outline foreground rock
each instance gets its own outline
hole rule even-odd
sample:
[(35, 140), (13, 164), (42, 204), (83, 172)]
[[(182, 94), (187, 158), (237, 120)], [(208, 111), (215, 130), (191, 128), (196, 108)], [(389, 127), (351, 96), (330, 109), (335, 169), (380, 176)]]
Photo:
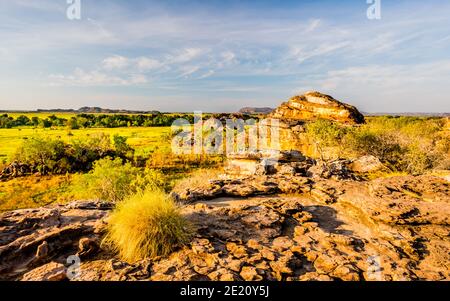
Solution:
[[(236, 197), (244, 186), (258, 186), (253, 177), (247, 177), (229, 183), (225, 197), (211, 197), (214, 193), (206, 189), (197, 195), (197, 200), (183, 206), (182, 213), (197, 227), (196, 235), (190, 244), (167, 257), (130, 264), (121, 261), (107, 251), (97, 247), (110, 205), (96, 202), (79, 202), (68, 205), (6, 213), (0, 217), (1, 271), (2, 279), (42, 280), (66, 280), (67, 256), (78, 254), (81, 258), (80, 274), (75, 280), (296, 280), (450, 280), (448, 264), (450, 260), (449, 218), (450, 214), (449, 183), (443, 179), (430, 176), (403, 176), (364, 182), (349, 180), (320, 179), (314, 180), (293, 176), (289, 184), (299, 188), (295, 194), (279, 194), (244, 197)], [(272, 189), (282, 192), (283, 175), (271, 176), (262, 176), (270, 194)]]
[[(33, 273), (29, 274), (24, 279), (31, 280), (50, 280), (54, 278), (61, 280), (61, 264), (65, 264), (68, 257), (72, 255), (78, 255), (82, 258), (97, 252), (96, 247), (106, 224), (105, 219), (112, 205), (108, 203), (97, 201), (81, 201), (62, 206), (52, 206), (44, 208), (8, 212), (0, 215), (0, 279), (20, 279), (23, 274), (31, 271), (35, 268), (42, 267)], [(60, 263), (58, 265), (43, 266), (53, 261)]]
[[(275, 164), (262, 164), (268, 160), (262, 153), (252, 157), (234, 158), (227, 177), (206, 181), (202, 186), (174, 191), (172, 195), (182, 206), (182, 214), (196, 227), (196, 234), (190, 244), (174, 252), (169, 257), (144, 260), (133, 264), (122, 262), (107, 250), (101, 248), (100, 242), (112, 204), (102, 202), (76, 202), (66, 205), (10, 212), (0, 215), (0, 278), (8, 280), (43, 280), (47, 281), (76, 280), (216, 280), (224, 281), (239, 280), (253, 281), (264, 280), (343, 280), (348, 281), (371, 280), (450, 280), (450, 186), (446, 178), (427, 175), (419, 176), (399, 176), (363, 182), (350, 167), (360, 170), (362, 161), (371, 163), (370, 171), (380, 168), (377, 160), (369, 157), (354, 161), (338, 160), (326, 163), (316, 162), (296, 152), (281, 152)], [(74, 278), (68, 276), (68, 257), (77, 255), (82, 262)], [(242, 173), (240, 160), (251, 160), (257, 173), (249, 175), (232, 173), (238, 168)]]
[(356, 124), (364, 123), (364, 116), (353, 106), (337, 101), (333, 97), (317, 92), (309, 92), (303, 95), (293, 97), (289, 101), (284, 103), (268, 116), (272, 117), (270, 118), (297, 120), (305, 121), (321, 119), (326, 119), (341, 122), (343, 123)]
[[(221, 274), (234, 279), (256, 280), (449, 280), (450, 241), (449, 236), (450, 196), (449, 183), (443, 179), (430, 176), (408, 176), (374, 180), (369, 182), (327, 180), (323, 179), (305, 184), (304, 192), (298, 196), (284, 196), (241, 198), (219, 198), (190, 205), (185, 209), (188, 216), (199, 226), (199, 237), (202, 247), (187, 248), (184, 252), (199, 252), (204, 255), (213, 256), (215, 264), (199, 273), (209, 279), (220, 279)], [(155, 264), (152, 277), (167, 279), (178, 279), (176, 273), (160, 273), (159, 267), (168, 263), (164, 260)], [(169, 259), (170, 264), (176, 264), (180, 259), (178, 252)], [(253, 177), (241, 181), (250, 185), (256, 181)], [(179, 268), (189, 266), (186, 260)], [(221, 270), (219, 275), (213, 271)]]

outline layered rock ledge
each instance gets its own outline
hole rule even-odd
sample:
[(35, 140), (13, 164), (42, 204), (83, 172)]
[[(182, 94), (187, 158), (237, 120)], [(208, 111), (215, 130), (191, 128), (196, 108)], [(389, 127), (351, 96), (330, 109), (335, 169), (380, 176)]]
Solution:
[(80, 274), (75, 280), (310, 280), (450, 280), (449, 264), (450, 260), (450, 186), (447, 180), (429, 175), (382, 178), (370, 181), (361, 181), (356, 174), (345, 168), (348, 162), (333, 162), (321, 167), (306, 158), (293, 155), (272, 169), (263, 169), (260, 174), (209, 180), (203, 186), (172, 192), (181, 204), (183, 215), (196, 226), (196, 234), (191, 243), (164, 258), (149, 259), (133, 264), (123, 262), (101, 247), (100, 242), (111, 204), (103, 202), (87, 201), (30, 210), (23, 210), (5, 213), (0, 216), (0, 275), (3, 280), (67, 280), (68, 257), (75, 254), (81, 258)]
[(303, 95), (292, 97), (289, 101), (284, 103), (268, 115), (272, 118), (279, 119), (297, 120), (306, 121), (321, 119), (326, 119), (341, 122), (343, 123), (356, 124), (364, 123), (364, 117), (355, 107), (339, 101), (328, 95), (323, 94), (319, 92), (314, 91), (312, 92), (308, 92)]

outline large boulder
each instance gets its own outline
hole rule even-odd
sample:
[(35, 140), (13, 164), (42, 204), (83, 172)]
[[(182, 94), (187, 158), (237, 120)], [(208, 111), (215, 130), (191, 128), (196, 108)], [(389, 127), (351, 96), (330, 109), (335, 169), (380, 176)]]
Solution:
[(269, 115), (271, 118), (309, 121), (319, 119), (326, 119), (351, 124), (360, 124), (365, 122), (364, 117), (355, 107), (341, 102), (328, 95), (323, 94), (319, 92), (308, 92), (303, 95), (292, 97), (289, 101), (284, 103)]
[(389, 169), (376, 157), (371, 155), (367, 155), (359, 158), (353, 161), (349, 166), (350, 170), (361, 173), (367, 173), (381, 171), (386, 171)]

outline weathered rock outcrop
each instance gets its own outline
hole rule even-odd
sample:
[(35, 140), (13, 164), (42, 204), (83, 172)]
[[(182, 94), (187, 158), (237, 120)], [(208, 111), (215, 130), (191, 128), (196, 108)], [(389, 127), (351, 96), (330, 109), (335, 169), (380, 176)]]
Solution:
[(0, 171), (0, 180), (3, 180), (18, 177), (27, 175), (32, 173), (32, 169), (29, 165), (16, 162), (13, 162), (1, 170)]
[(345, 167), (349, 162), (337, 161), (314, 170), (318, 165), (295, 153), (285, 153), (273, 170), (257, 174), (225, 179), (213, 179), (200, 186), (173, 193), (182, 206), (182, 214), (196, 227), (196, 233), (190, 244), (177, 250), (167, 257), (143, 260), (134, 264), (122, 262), (99, 244), (111, 204), (102, 202), (76, 202), (66, 205), (10, 212), (0, 215), (0, 279), (17, 280), (67, 280), (67, 256), (78, 255), (82, 261), (76, 280), (326, 280), (450, 280), (450, 183), (443, 178), (428, 175), (418, 176), (399, 176), (362, 182)]
[(321, 119), (327, 119), (344, 123), (355, 124), (364, 123), (364, 116), (353, 106), (337, 101), (333, 97), (317, 92), (308, 92), (303, 95), (293, 97), (289, 101), (284, 103), (269, 115), (271, 118), (282, 119), (307, 121)]
[[(82, 258), (96, 252), (108, 212), (112, 208), (112, 204), (98, 201), (81, 201), (64, 205), (25, 210), (19, 210), (0, 214), (0, 279), (19, 279), (23, 274), (52, 261), (65, 262), (68, 256), (77, 254)], [(54, 273), (48, 273), (49, 270), (60, 273), (60, 266), (56, 265), (39, 269), (36, 273), (43, 279), (52, 279)], [(28, 274), (26, 279), (33, 280), (32, 274)]]
[[(370, 182), (326, 180), (322, 179), (305, 181), (299, 187), (289, 182), (296, 194), (288, 196), (282, 194), (269, 197), (245, 197), (244, 189), (241, 198), (232, 198), (241, 187), (254, 185), (258, 181), (253, 176), (233, 183), (235, 189), (225, 198), (216, 198), (209, 201), (200, 201), (188, 206), (191, 217), (201, 229), (199, 238), (208, 240), (212, 249), (216, 250), (218, 263), (223, 256), (228, 259), (220, 266), (221, 273), (235, 279), (258, 280), (262, 279), (271, 280), (432, 280), (450, 279), (448, 267), (450, 244), (449, 234), (450, 198), (449, 183), (441, 178), (429, 176), (405, 176), (374, 180)], [(265, 180), (282, 192), (280, 176), (272, 176)], [(174, 279), (172, 275), (165, 274), (164, 279)], [(211, 195), (206, 191), (205, 200)]]

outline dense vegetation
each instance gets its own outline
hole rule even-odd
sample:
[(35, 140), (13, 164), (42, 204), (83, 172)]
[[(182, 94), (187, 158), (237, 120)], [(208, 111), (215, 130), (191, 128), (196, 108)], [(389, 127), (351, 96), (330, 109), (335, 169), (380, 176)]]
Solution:
[[(130, 196), (148, 189), (157, 189), (168, 192), (178, 180), (184, 178), (193, 170), (200, 168), (213, 168), (221, 164), (224, 159), (220, 156), (194, 155), (175, 155), (171, 152), (169, 131), (160, 131), (153, 133), (156, 128), (146, 129), (145, 137), (151, 137), (151, 139), (131, 138), (136, 146), (147, 148), (148, 152), (136, 154), (135, 147), (129, 146), (127, 137), (116, 134), (112, 137), (104, 132), (95, 132), (85, 135), (78, 135), (72, 138), (51, 134), (55, 130), (50, 130), (51, 136), (42, 134), (37, 136), (25, 137), (17, 147), (8, 160), (11, 165), (5, 163), (5, 167), (20, 166), (24, 172), (14, 176), (3, 178), (7, 182), (0, 182), (0, 211), (43, 206), (52, 202), (64, 202), (76, 199), (99, 199), (118, 202)], [(41, 130), (43, 134), (48, 130)], [(143, 132), (139, 128), (138, 133)], [(118, 131), (108, 130), (114, 133)]]
[(145, 191), (147, 189), (152, 189), (169, 190), (167, 178), (163, 173), (158, 170), (148, 169), (143, 169), (135, 167), (130, 162), (124, 162), (119, 158), (113, 159), (108, 157), (103, 159), (96, 161), (92, 170), (86, 174), (78, 176), (74, 182), (73, 190), (77, 196), (84, 198), (92, 198), (117, 202), (122, 200), (131, 195)]
[(15, 118), (6, 114), (0, 115), (0, 128), (10, 128), (26, 126), (45, 128), (56, 127), (67, 127), (71, 129), (88, 128), (106, 128), (129, 127), (137, 127), (170, 126), (177, 118), (183, 118), (193, 122), (193, 114), (160, 114), (136, 115), (114, 114), (80, 114), (69, 118), (59, 117), (55, 115), (51, 115), (47, 117), (40, 117), (34, 116), (30, 118), (25, 115), (21, 115)]
[[(4, 114), (0, 115), (0, 128), (33, 127), (39, 128), (66, 127), (70, 129), (93, 128), (107, 128), (130, 127), (152, 127), (171, 126), (175, 120), (181, 118), (187, 120), (191, 125), (194, 121), (194, 114), (167, 114), (159, 113), (157, 114), (140, 114), (136, 115), (128, 114), (78, 114), (74, 116), (64, 117), (53, 115), (43, 117), (34, 116), (20, 115), (15, 117)], [(219, 119), (230, 118), (237, 117), (233, 114), (204, 114), (204, 118), (208, 119), (211, 117)], [(249, 119), (250, 115), (239, 115), (240, 118)]]
[(402, 171), (414, 174), (421, 173), (433, 169), (450, 169), (450, 140), (448, 134), (444, 129), (444, 119), (436, 118), (401, 117), (376, 117), (368, 120), (367, 124), (355, 127), (345, 126), (325, 120), (320, 120), (307, 125), (307, 135), (316, 146), (318, 152), (322, 159), (341, 157), (352, 158), (364, 155), (372, 155), (378, 158), (394, 171)]
[(118, 157), (124, 159), (133, 158), (133, 150), (126, 143), (126, 138), (115, 135), (113, 145), (111, 142), (110, 136), (105, 134), (98, 134), (83, 140), (74, 140), (70, 144), (65, 142), (60, 139), (50, 139), (43, 137), (33, 137), (26, 139), (18, 149), (13, 157), (13, 161), (27, 167), (29, 173), (33, 173), (38, 172), (42, 175), (51, 174), (60, 174), (89, 171), (92, 167), (95, 161), (107, 157)]

